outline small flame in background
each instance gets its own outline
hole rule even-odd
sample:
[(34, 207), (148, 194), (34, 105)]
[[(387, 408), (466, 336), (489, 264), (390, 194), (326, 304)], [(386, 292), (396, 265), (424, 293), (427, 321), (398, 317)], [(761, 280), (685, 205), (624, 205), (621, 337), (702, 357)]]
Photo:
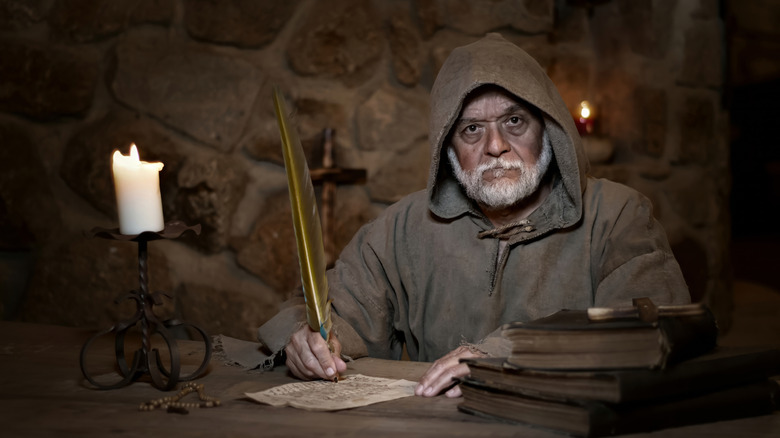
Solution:
[(582, 101), (579, 105), (579, 109), (574, 121), (581, 136), (593, 134), (595, 121), (593, 108), (588, 101)]
[(589, 102), (585, 101), (584, 101), (580, 103), (580, 117), (584, 119), (586, 119), (590, 118), (591, 114), (591, 110)]

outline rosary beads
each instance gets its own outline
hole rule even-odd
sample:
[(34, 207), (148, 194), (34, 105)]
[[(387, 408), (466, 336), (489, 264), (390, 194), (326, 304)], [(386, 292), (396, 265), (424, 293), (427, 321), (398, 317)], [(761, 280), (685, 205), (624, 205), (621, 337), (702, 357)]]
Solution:
[[(217, 399), (206, 395), (203, 384), (197, 384), (193, 382), (186, 382), (183, 386), (180, 392), (174, 396), (165, 397), (142, 403), (138, 408), (142, 411), (150, 411), (158, 408), (165, 409), (169, 412), (181, 413), (184, 414), (188, 413), (187, 409), (192, 408), (206, 408), (219, 406), (221, 402)], [(192, 392), (197, 392), (200, 402), (180, 402), (180, 399)]]

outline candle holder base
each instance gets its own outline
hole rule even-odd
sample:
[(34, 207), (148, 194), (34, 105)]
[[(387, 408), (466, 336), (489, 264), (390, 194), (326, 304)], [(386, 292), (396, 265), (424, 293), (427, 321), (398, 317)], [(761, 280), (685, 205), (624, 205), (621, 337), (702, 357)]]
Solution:
[[(105, 390), (124, 387), (145, 375), (149, 375), (154, 386), (165, 391), (173, 389), (180, 382), (193, 380), (201, 375), (208, 365), (212, 351), (212, 346), (209, 336), (200, 328), (195, 325), (175, 320), (160, 321), (153, 311), (153, 305), (161, 305), (163, 296), (171, 297), (160, 292), (149, 293), (148, 288), (147, 263), (147, 243), (154, 240), (179, 238), (187, 230), (199, 235), (201, 225), (187, 226), (183, 222), (176, 221), (166, 224), (164, 230), (157, 232), (146, 232), (136, 235), (123, 235), (116, 229), (92, 228), (89, 236), (124, 241), (133, 241), (138, 242), (139, 290), (134, 290), (116, 300), (129, 299), (136, 301), (136, 313), (127, 320), (121, 321), (89, 338), (83, 346), (80, 355), (80, 363), (82, 374), (96, 388)], [(114, 383), (101, 383), (87, 370), (86, 361), (89, 349), (97, 339), (114, 333), (115, 355), (121, 378)], [(205, 346), (204, 357), (198, 368), (192, 373), (182, 376), (179, 351), (172, 330), (190, 328), (201, 337)], [(140, 325), (142, 347), (136, 350), (130, 363), (126, 360), (125, 351), (126, 335), (135, 325)], [(165, 343), (168, 353), (167, 368), (158, 348), (150, 346), (153, 335), (159, 335)]]

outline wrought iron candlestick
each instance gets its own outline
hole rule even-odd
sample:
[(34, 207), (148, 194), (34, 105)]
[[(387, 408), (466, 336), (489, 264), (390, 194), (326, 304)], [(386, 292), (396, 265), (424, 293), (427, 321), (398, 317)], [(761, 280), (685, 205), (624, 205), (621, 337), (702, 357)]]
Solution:
[[(212, 347), (209, 337), (202, 329), (194, 325), (175, 320), (160, 321), (153, 311), (153, 306), (162, 304), (162, 297), (167, 295), (160, 292), (150, 293), (148, 287), (148, 266), (147, 243), (152, 240), (177, 238), (187, 230), (200, 234), (200, 225), (189, 227), (181, 222), (176, 221), (166, 224), (162, 232), (145, 232), (138, 235), (124, 235), (113, 229), (94, 228), (91, 232), (92, 237), (100, 237), (115, 240), (138, 242), (139, 289), (118, 298), (117, 302), (123, 299), (136, 300), (136, 312), (131, 318), (117, 323), (108, 329), (100, 332), (88, 339), (82, 348), (80, 356), (80, 364), (83, 375), (90, 383), (99, 389), (115, 389), (128, 385), (147, 373), (155, 386), (162, 390), (172, 390), (178, 382), (194, 380), (205, 370), (210, 360)], [(89, 348), (95, 340), (111, 333), (115, 333), (115, 355), (122, 379), (114, 383), (103, 384), (96, 381), (86, 368), (85, 361)], [(205, 345), (205, 353), (202, 363), (192, 374), (180, 376), (181, 366), (177, 344), (170, 330), (178, 327), (190, 327), (201, 336)], [(126, 333), (140, 323), (142, 339), (141, 349), (135, 351), (131, 364), (127, 361), (124, 350)], [(155, 334), (159, 334), (166, 344), (170, 357), (170, 369), (166, 368), (157, 348), (151, 348), (151, 337)]]

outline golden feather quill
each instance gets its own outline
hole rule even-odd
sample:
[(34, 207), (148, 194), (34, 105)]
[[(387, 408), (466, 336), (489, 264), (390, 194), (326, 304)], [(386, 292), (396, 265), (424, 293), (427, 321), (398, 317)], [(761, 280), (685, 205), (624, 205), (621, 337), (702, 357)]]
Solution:
[(319, 332), (329, 345), (331, 328), (330, 307), (326, 274), (326, 263), (322, 235), (322, 229), (313, 185), (302, 146), (295, 129), (288, 121), (284, 98), (280, 90), (275, 86), (273, 97), (280, 132), (294, 227), (303, 288), (306, 305), (307, 322), (311, 329)]

